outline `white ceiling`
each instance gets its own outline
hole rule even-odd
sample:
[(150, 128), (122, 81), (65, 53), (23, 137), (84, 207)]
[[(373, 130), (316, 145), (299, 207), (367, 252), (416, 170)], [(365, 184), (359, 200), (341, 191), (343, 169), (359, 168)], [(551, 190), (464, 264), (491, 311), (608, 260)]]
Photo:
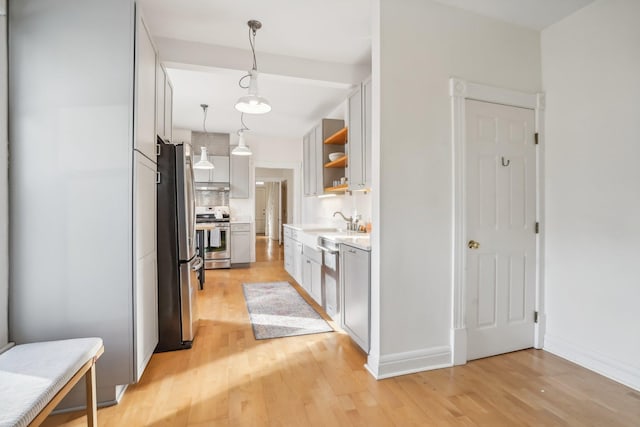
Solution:
[(434, 0), (442, 3), (508, 22), (538, 30), (541, 30), (593, 2), (595, 0)]
[[(346, 98), (354, 85), (370, 67), (372, 8), (372, 0), (150, 0), (139, 0), (144, 18), (160, 49), (160, 58), (167, 64), (174, 89), (174, 127), (202, 130), (202, 111), (198, 105), (205, 103), (210, 104), (207, 131), (234, 133), (240, 126), (240, 115), (233, 107), (235, 100), (246, 92), (238, 87), (238, 80), (251, 66), (247, 21), (258, 18), (263, 24), (256, 37), (258, 67), (263, 73), (260, 78), (260, 94), (268, 99), (273, 107), (273, 111), (263, 116), (246, 115), (246, 123), (255, 133), (276, 136), (301, 137), (319, 120)], [(435, 0), (445, 4), (539, 30), (561, 19), (594, 0)]]
[[(238, 81), (251, 67), (252, 62), (249, 44), (247, 20), (258, 18), (264, 25), (256, 34), (258, 69), (264, 72), (260, 75), (260, 95), (268, 99), (274, 109), (266, 115), (245, 115), (245, 123), (257, 134), (288, 137), (300, 137), (312, 128), (314, 124), (346, 99), (355, 82), (322, 81), (321, 79), (264, 75), (265, 70), (274, 69), (273, 63), (283, 59), (280, 69), (294, 69), (304, 77), (311, 73), (300, 72), (305, 68), (329, 70), (323, 76), (329, 76), (332, 69), (340, 69), (343, 75), (353, 67), (370, 68), (371, 32), (371, 0), (325, 0), (316, 2), (296, 0), (140, 0), (143, 16), (153, 36), (159, 43), (161, 59), (167, 63), (169, 75), (174, 87), (174, 105), (173, 118), (175, 127), (202, 131), (203, 114), (199, 104), (209, 104), (207, 131), (231, 133), (240, 128), (240, 113), (233, 108), (235, 101), (247, 92), (238, 86)], [(163, 38), (199, 43), (190, 56), (201, 56), (201, 64), (181, 66), (179, 60), (167, 59), (163, 47)], [(216, 59), (224, 60), (220, 56), (233, 56), (233, 63), (215, 64)], [(184, 42), (175, 51), (186, 51)], [(236, 48), (230, 51), (219, 47)], [(208, 51), (203, 44), (212, 46)]]
[[(272, 111), (267, 114), (259, 115), (245, 114), (244, 119), (246, 125), (254, 132), (261, 134), (288, 137), (300, 137), (310, 130), (318, 120), (329, 113), (345, 99), (348, 90), (340, 87), (332, 88), (305, 80), (266, 75), (261, 75), (259, 79), (260, 94), (272, 104)], [(168, 69), (170, 78), (174, 87), (174, 127), (203, 131), (203, 116), (200, 104), (204, 103), (209, 105), (206, 124), (207, 131), (214, 132), (232, 133), (241, 128), (240, 115), (233, 107), (237, 99), (247, 92), (238, 86), (238, 81), (247, 71), (215, 69), (204, 71), (196, 71), (177, 69)]]
[(294, 0), (142, 0), (144, 15), (153, 34), (162, 37), (249, 49), (247, 20), (254, 19), (261, 21), (263, 25), (256, 38), (258, 52), (262, 52), (348, 64), (367, 62), (371, 43), (371, 0), (324, 0), (320, 1)]

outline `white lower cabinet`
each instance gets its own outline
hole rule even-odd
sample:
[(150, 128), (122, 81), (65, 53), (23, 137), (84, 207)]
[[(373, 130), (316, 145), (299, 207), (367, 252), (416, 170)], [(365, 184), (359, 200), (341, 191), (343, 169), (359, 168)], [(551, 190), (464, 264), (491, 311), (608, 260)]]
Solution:
[(287, 272), (292, 276), (294, 276), (293, 261), (293, 252), (295, 243), (293, 242), (292, 238), (286, 235), (286, 229), (285, 227), (284, 248), (284, 267)]
[(156, 164), (138, 152), (134, 150), (134, 222), (135, 274), (134, 282), (135, 330), (135, 363), (134, 380), (138, 381), (151, 357), (158, 342), (158, 310), (157, 287), (156, 212)]
[(301, 242), (294, 241), (293, 262), (293, 272), (294, 272), (293, 276), (297, 283), (302, 284), (302, 277), (303, 255), (303, 246)]
[(246, 264), (251, 262), (251, 246), (252, 236), (250, 223), (230, 223), (231, 245), (230, 244), (231, 253), (231, 264)]
[(343, 244), (340, 247), (342, 286), (342, 325), (352, 338), (365, 352), (369, 353), (370, 327), (370, 252)]
[(302, 286), (312, 297), (321, 307), (323, 303), (322, 292), (322, 275), (321, 271), (322, 261), (322, 252), (318, 250), (305, 245), (303, 248), (302, 263), (303, 263), (302, 270)]
[(303, 244), (298, 241), (298, 231), (285, 225), (284, 230), (285, 258), (284, 262), (286, 271), (293, 277), (298, 284), (302, 285), (303, 279)]

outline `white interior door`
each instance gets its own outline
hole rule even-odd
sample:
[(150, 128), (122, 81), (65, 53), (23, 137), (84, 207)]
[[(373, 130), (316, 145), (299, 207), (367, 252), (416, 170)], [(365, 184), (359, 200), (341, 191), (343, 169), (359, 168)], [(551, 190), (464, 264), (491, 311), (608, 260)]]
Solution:
[(266, 214), (266, 190), (264, 186), (256, 187), (255, 196), (255, 207), (256, 229), (256, 234), (265, 234)]
[(467, 360), (474, 359), (532, 347), (534, 343), (534, 322), (536, 263), (536, 183), (535, 118), (533, 110), (470, 100), (466, 100), (466, 226), (467, 244), (465, 285), (466, 291)]

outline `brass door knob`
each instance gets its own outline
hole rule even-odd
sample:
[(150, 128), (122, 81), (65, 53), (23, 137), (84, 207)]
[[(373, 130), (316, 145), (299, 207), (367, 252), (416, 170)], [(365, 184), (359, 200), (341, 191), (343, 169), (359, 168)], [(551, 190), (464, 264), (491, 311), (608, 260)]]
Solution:
[(468, 243), (468, 247), (471, 249), (478, 249), (480, 247), (480, 243), (476, 241), (472, 240), (471, 239)]

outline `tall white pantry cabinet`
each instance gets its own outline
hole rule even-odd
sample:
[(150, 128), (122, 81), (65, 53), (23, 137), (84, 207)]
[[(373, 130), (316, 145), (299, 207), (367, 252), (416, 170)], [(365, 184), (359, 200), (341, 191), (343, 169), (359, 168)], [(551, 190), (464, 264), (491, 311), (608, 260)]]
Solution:
[[(134, 0), (68, 0), (61, 2), (46, 0), (11, 0), (9, 5), (10, 211), (10, 340), (20, 343), (96, 335), (104, 339), (105, 353), (97, 365), (98, 401), (111, 404), (118, 400), (128, 384), (139, 381), (157, 342), (156, 175), (156, 77), (157, 55)], [(63, 403), (64, 408), (85, 404), (81, 385)]]

